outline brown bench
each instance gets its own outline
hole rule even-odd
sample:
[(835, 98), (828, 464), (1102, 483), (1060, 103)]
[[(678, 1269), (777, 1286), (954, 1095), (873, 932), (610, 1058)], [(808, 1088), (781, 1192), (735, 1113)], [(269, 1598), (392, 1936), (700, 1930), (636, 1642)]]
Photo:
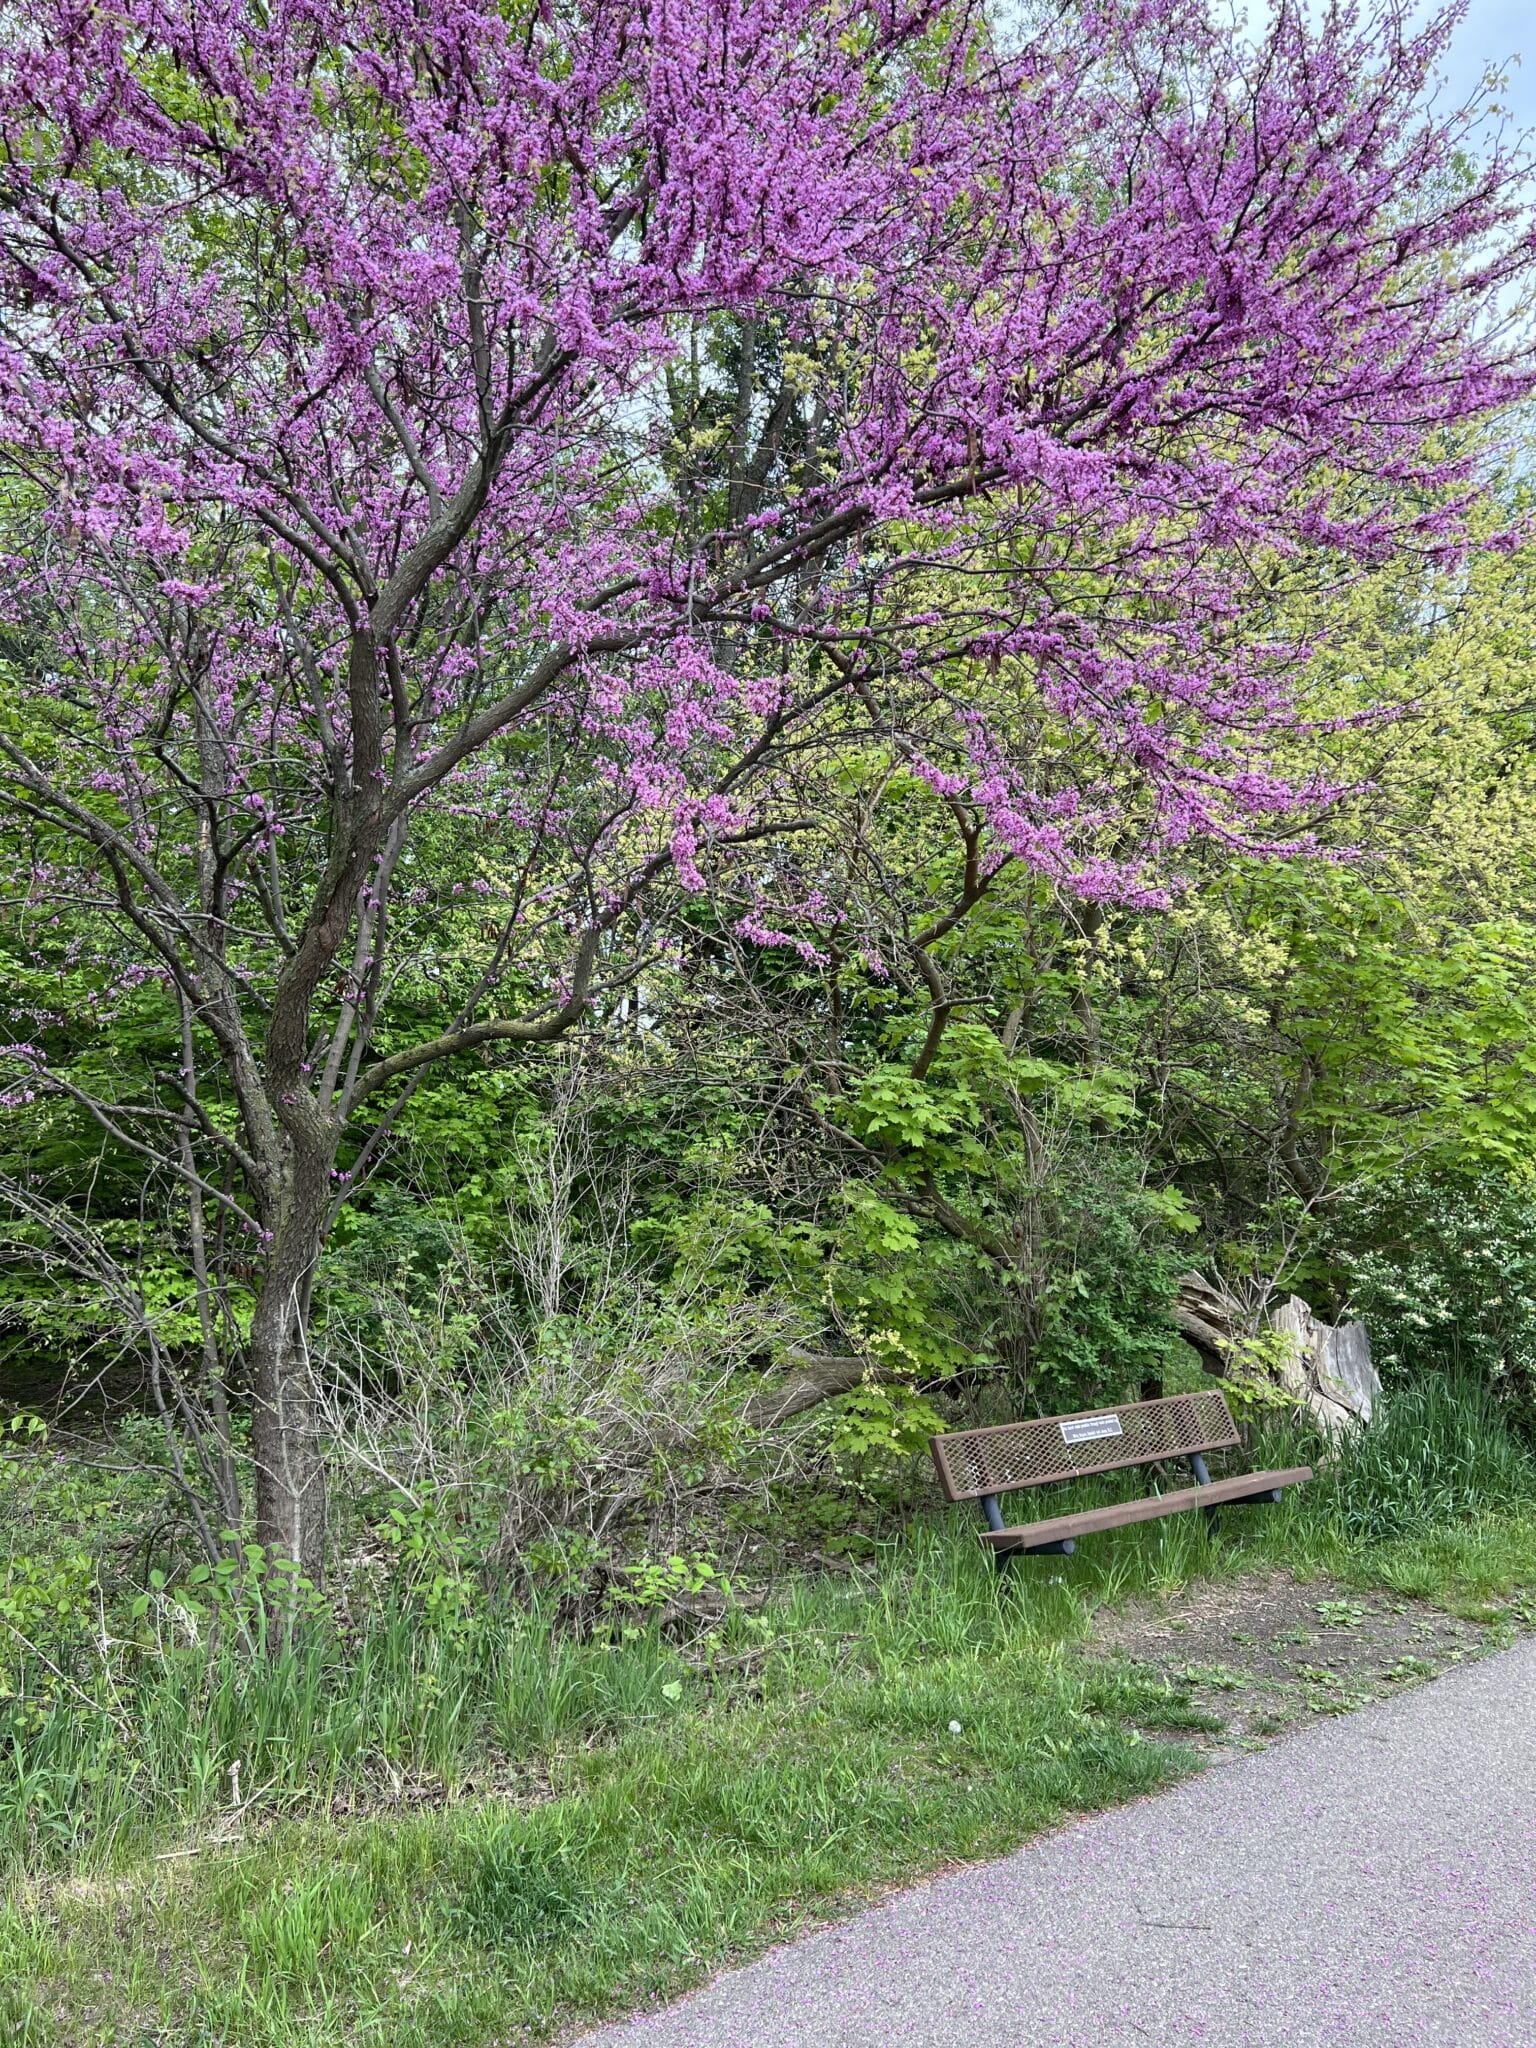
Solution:
[[(981, 1537), (1004, 1565), (1018, 1554), (1071, 1554), (1080, 1536), (1202, 1508), (1213, 1524), (1218, 1505), (1277, 1504), (1284, 1488), (1304, 1483), (1314, 1475), (1310, 1466), (1211, 1480), (1203, 1454), (1238, 1447), (1239, 1437), (1223, 1394), (1213, 1388), (1169, 1397), (937, 1436), (930, 1443), (942, 1488), (950, 1501), (980, 1500), (988, 1525)], [(1110, 1506), (1062, 1514), (1016, 1526), (1007, 1525), (997, 1499), (1002, 1493), (1176, 1459), (1188, 1461), (1195, 1485)]]

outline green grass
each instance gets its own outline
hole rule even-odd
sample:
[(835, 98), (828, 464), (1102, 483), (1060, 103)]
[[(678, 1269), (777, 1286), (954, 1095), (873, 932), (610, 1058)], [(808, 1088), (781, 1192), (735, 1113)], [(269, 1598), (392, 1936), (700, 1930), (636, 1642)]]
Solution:
[(1347, 1442), (1325, 1482), (1328, 1511), (1347, 1539), (1371, 1544), (1456, 1527), (1493, 1513), (1517, 1512), (1536, 1501), (1536, 1456), (1527, 1443), (1512, 1433), (1491, 1397), (1476, 1382), (1431, 1374), (1388, 1396), (1372, 1428)]
[[(1001, 1588), (957, 1529), (919, 1530), (867, 1580), (806, 1582), (761, 1614), (731, 1621), (699, 1669), (652, 1636), (601, 1650), (528, 1627), (472, 1682), (470, 1647), (422, 1667), (437, 1696), (407, 1731), (399, 1670), (395, 1802), (360, 1817), (316, 1818), (321, 1799), (391, 1793), (380, 1750), (364, 1776), (339, 1769), (350, 1731), (383, 1705), (384, 1650), (332, 1674), (324, 1745), (309, 1650), (276, 1679), (247, 1671), (242, 1708), (223, 1674), (199, 1698), (184, 1682), (147, 1697), (148, 1731), (139, 1737), (141, 1811), (132, 1821), (107, 1790), (79, 1778), (72, 1840), (36, 1835), (0, 1923), (0, 1981), (10, 1986), (12, 2034), (34, 2042), (347, 2043), (445, 2044), (509, 2040), (681, 1988), (727, 1957), (920, 1871), (1000, 1851), (1063, 1814), (1146, 1792), (1186, 1767), (1184, 1755), (1147, 1732), (1191, 1720), (1186, 1701), (1158, 1681), (1076, 1666), (1064, 1650), (1086, 1619), (1082, 1587), (1043, 1580)], [(243, 1840), (210, 1847), (231, 1830), (214, 1796), (231, 1742), (274, 1781), (262, 1808), (296, 1817), (245, 1824)], [(433, 1810), (413, 1810), (411, 1773), (430, 1764), (452, 1770), (430, 1786)], [(498, 1794), (476, 1790), (474, 1770), (523, 1778)], [(306, 1750), (313, 1775), (301, 1800), (297, 1759)], [(207, 1761), (177, 1777), (175, 1750)]]
[[(1063, 1815), (1139, 1795), (1191, 1767), (1171, 1735), (1212, 1724), (1179, 1689), (1076, 1653), (1096, 1605), (1273, 1565), (1439, 1600), (1475, 1615), (1535, 1618), (1536, 1479), (1528, 1460), (1444, 1403), (1387, 1412), (1380, 1436), (1274, 1510), (1229, 1512), (1215, 1541), (1194, 1516), (1122, 1531), (998, 1578), (961, 1514), (921, 1523), (884, 1541), (870, 1569), (796, 1581), (689, 1645), (643, 1632), (613, 1641), (577, 1641), (537, 1614), (503, 1614), (461, 1631), (434, 1631), (401, 1606), (349, 1634), (319, 1628), (265, 1661), (165, 1633), (131, 1658), (75, 1667), (74, 1685), (17, 1705), (0, 1774), (0, 2041), (18, 2048), (214, 2048), (493, 2046), (678, 1992), (722, 1963), (921, 1873), (1002, 1851)], [(1499, 1513), (1466, 1517), (1467, 1486), (1494, 1483)], [(1263, 1462), (1295, 1463), (1306, 1451), (1277, 1440), (1257, 1454)]]

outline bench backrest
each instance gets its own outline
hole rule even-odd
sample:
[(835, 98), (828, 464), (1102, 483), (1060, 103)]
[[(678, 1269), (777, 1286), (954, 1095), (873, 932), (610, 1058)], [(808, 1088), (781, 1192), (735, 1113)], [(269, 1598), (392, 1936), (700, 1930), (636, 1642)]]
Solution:
[(930, 1444), (941, 1484), (951, 1502), (1237, 1446), (1239, 1437), (1223, 1394), (1213, 1388), (1153, 1400), (936, 1436)]

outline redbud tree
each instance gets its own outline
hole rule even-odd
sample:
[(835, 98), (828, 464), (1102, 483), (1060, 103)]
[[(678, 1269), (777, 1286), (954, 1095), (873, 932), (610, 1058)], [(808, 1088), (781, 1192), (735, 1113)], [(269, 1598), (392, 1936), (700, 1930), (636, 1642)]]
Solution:
[[(72, 1091), (123, 1147), (178, 1183), (210, 1374), (221, 1373), (230, 1271), (245, 1276), (232, 1386), (251, 1406), (255, 1525), (274, 1554), (320, 1570), (326, 1498), (308, 1340), (325, 1237), (425, 1072), (473, 1051), (552, 1040), (613, 999), (645, 954), (656, 892), (711, 892), (746, 940), (804, 945), (828, 906), (786, 879), (816, 818), (814, 762), (831, 749), (883, 748), (950, 806), (965, 839), (968, 901), (1018, 862), (1089, 898), (1154, 898), (1195, 838), (1284, 847), (1305, 789), (1282, 773), (1306, 654), (1248, 629), (1251, 580), (1306, 552), (1337, 564), (1455, 548), (1472, 490), (1467, 429), (1527, 387), (1497, 314), (1529, 249), (1516, 163), (1425, 108), (1445, 22), (1411, 33), (1397, 7), (1309, 24), (1287, 3), (1256, 40), (1224, 31), (1201, 0), (1112, 0), (1000, 13), (923, 0), (40, 0), (10, 13), (0, 69), (0, 534), (11, 914), (88, 910), (101, 997), (150, 985), (164, 995), (177, 1053), (145, 1092), (83, 1091), (53, 1056), (46, 1013), (14, 1025), (8, 1101)], [(173, 1356), (141, 1329), (203, 1460), (211, 1528), (243, 1506), (197, 1362)], [(390, 992), (413, 973), (441, 1007), (416, 1035), (385, 1026)], [(1042, 706), (1090, 770), (1047, 774), (1029, 741)], [(446, 879), (443, 848), (486, 848), (468, 883)], [(476, 947), (440, 974), (474, 892)]]

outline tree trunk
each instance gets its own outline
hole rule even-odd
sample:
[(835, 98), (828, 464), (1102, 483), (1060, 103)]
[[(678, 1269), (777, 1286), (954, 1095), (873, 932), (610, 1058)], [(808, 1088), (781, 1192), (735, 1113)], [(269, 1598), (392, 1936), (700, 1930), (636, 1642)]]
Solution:
[(1214, 1375), (1224, 1375), (1248, 1330), (1242, 1307), (1222, 1290), (1192, 1270), (1180, 1276), (1170, 1313), (1181, 1335), (1196, 1350), (1206, 1371)]
[(271, 1557), (289, 1560), (316, 1586), (324, 1581), (326, 1522), (326, 1475), (320, 1440), (319, 1408), (308, 1346), (308, 1323), (314, 1275), (324, 1237), (328, 1192), (328, 1161), (314, 1157), (290, 1161), (284, 1196), (252, 1320), (249, 1355), (252, 1389), (252, 1430), (257, 1538)]
[(793, 1377), (776, 1388), (751, 1397), (742, 1414), (749, 1428), (768, 1428), (840, 1394), (854, 1390), (876, 1371), (864, 1357), (817, 1353), (794, 1349), (788, 1353), (789, 1362), (798, 1369)]

